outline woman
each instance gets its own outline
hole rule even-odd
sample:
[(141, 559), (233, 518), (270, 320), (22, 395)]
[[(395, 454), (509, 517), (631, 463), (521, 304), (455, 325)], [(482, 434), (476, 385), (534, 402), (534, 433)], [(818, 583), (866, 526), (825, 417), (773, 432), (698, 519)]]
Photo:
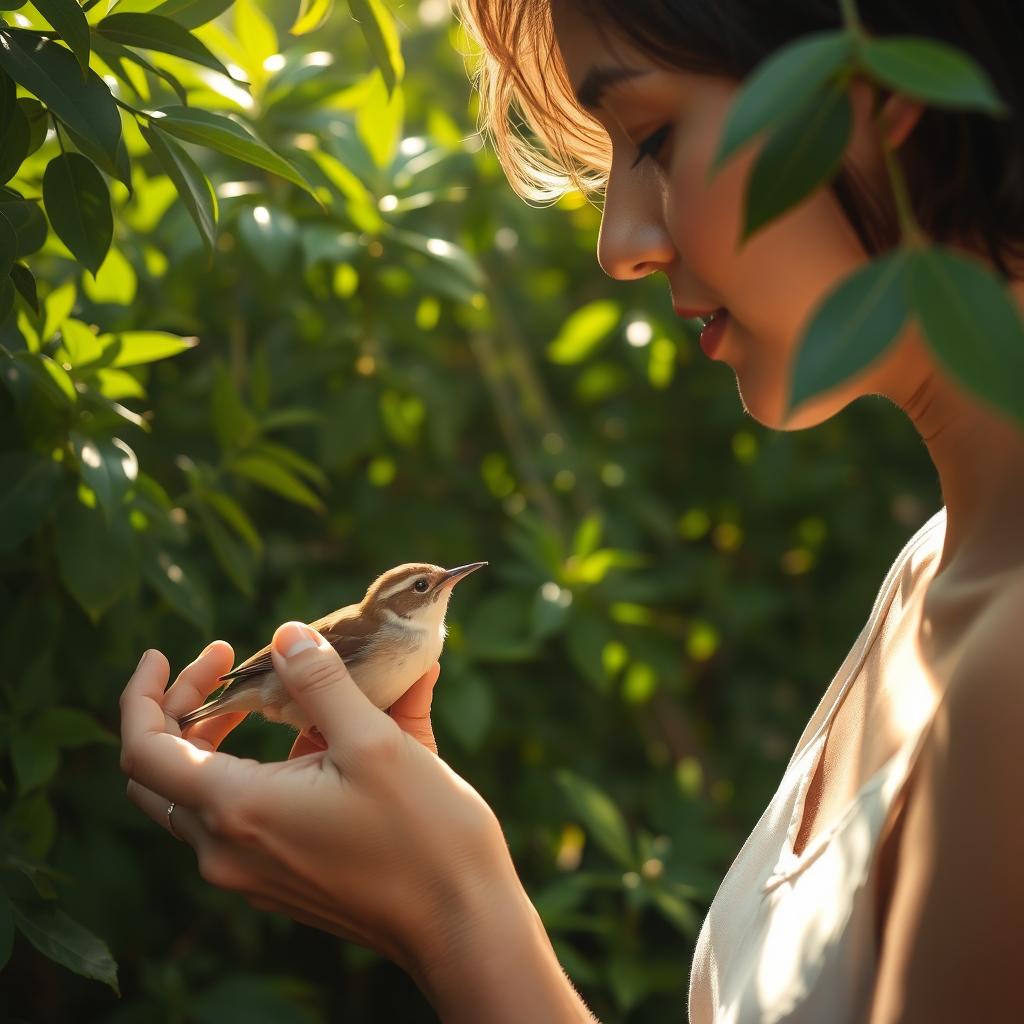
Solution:
[[(863, 394), (884, 394), (903, 409), (919, 431), (939, 474), (945, 506), (910, 540), (885, 579), (868, 622), (805, 730), (777, 792), (723, 882), (702, 929), (690, 978), (691, 1021), (918, 1021), (1024, 1019), (1017, 940), (1024, 915), (1024, 825), (1017, 809), (1024, 772), (1016, 753), (1024, 724), (1024, 517), (1024, 435), (944, 377), (912, 323), (864, 373), (786, 413), (786, 390), (797, 341), (816, 303), (840, 280), (896, 240), (881, 139), (900, 153), (918, 220), (933, 238), (971, 253), (1005, 274), (1013, 301), (1024, 309), (1024, 141), (1019, 63), (1024, 30), (1010, 0), (860, 2), (861, 17), (872, 32), (934, 35), (973, 51), (1015, 113), (1009, 123), (921, 108), (918, 102), (853, 82), (854, 128), (841, 176), (739, 247), (743, 186), (753, 159), (748, 147), (709, 182), (706, 173), (739, 82), (767, 54), (795, 38), (840, 22), (832, 0), (733, 1), (463, 0), (463, 15), (487, 54), (481, 96), (507, 172), (523, 195), (552, 194), (569, 179), (605, 190), (598, 262), (622, 281), (662, 272), (683, 315), (720, 310), (716, 357), (734, 370), (744, 407), (761, 423), (784, 430), (814, 427)], [(169, 667), (160, 652), (148, 651), (123, 695), (123, 762), (132, 801), (195, 848), (204, 878), (267, 908), (382, 951), (412, 975), (445, 1021), (593, 1021), (563, 972), (510, 859), (498, 821), (478, 794), (436, 757), (429, 716), (436, 666), (389, 713), (378, 712), (358, 691), (332, 649), (307, 627), (289, 622), (274, 635), (274, 667), (324, 736), (326, 751), (300, 736), (287, 763), (262, 765), (216, 752), (237, 718), (206, 721), (183, 742), (174, 717), (200, 704), (233, 661), (227, 644), (214, 642), (164, 693)], [(524, 147), (504, 119), (515, 98), (550, 150), (545, 158)]]

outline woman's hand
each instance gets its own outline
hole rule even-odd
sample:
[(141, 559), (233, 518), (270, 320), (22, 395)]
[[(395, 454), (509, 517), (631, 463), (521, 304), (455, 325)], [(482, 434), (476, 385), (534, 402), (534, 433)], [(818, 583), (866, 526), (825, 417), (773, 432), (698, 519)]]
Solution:
[(218, 752), (219, 743), (244, 715), (223, 716), (194, 726), (187, 741), (181, 737), (175, 717), (201, 704), (232, 664), (231, 647), (220, 641), (210, 645), (164, 693), (170, 667), (160, 651), (147, 651), (122, 696), (122, 770), (129, 776), (128, 797), (160, 825), (168, 828), (167, 805), (174, 800), (173, 830), (196, 850), (201, 875), (214, 885), (242, 893), (253, 906), (274, 911), (382, 952), (419, 979), (447, 969), (447, 961), (468, 951), (478, 928), (493, 932), (493, 922), (485, 922), (497, 905), (526, 905), (498, 820), (481, 796), (437, 757), (429, 717), (431, 693), (440, 668), (435, 665), (387, 715), (374, 706), (358, 688), (333, 648), (308, 626), (289, 622), (275, 633), (272, 657), (277, 674), (317, 727), (325, 748), (308, 735), (298, 737), (287, 762), (264, 764)]

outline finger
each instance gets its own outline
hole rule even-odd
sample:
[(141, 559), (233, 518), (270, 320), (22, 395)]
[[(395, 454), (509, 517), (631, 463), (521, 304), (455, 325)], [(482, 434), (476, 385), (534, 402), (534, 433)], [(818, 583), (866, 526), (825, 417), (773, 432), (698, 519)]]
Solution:
[(184, 733), (186, 739), (202, 749), (217, 750), (226, 737), (248, 716), (248, 712), (232, 712), (210, 718), (186, 727)]
[(207, 792), (224, 791), (232, 782), (229, 766), (234, 760), (229, 755), (203, 750), (167, 730), (176, 726), (169, 725), (161, 703), (169, 672), (167, 660), (160, 651), (150, 650), (144, 656), (122, 694), (121, 705), (122, 771), (146, 787), (180, 803), (196, 806), (204, 803)]
[(175, 682), (166, 692), (163, 703), (165, 711), (176, 720), (186, 713), (195, 709), (205, 701), (208, 695), (221, 685), (219, 677), (229, 671), (233, 663), (233, 651), (230, 645), (222, 640), (216, 640), (207, 646), (199, 656), (179, 674)]
[(437, 662), (397, 701), (390, 707), (389, 713), (393, 720), (407, 733), (434, 753), (438, 753), (430, 716), (433, 692), (440, 673), (440, 664)]
[(194, 848), (201, 841), (204, 832), (203, 827), (197, 816), (185, 807), (175, 804), (173, 811), (173, 830), (167, 813), (171, 803), (167, 798), (143, 786), (134, 779), (130, 779), (127, 788), (128, 799), (158, 825), (180, 841), (185, 842)]
[(288, 622), (277, 629), (271, 649), (274, 668), (292, 698), (316, 726), (326, 742), (332, 758), (343, 772), (358, 772), (360, 758), (354, 743), (357, 739), (361, 750), (390, 734), (396, 726), (358, 687), (335, 650), (319, 633), (303, 623)]

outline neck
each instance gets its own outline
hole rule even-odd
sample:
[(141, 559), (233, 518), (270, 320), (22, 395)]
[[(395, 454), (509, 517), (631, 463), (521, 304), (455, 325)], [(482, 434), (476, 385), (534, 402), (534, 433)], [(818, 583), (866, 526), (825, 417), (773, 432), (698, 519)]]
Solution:
[[(900, 345), (892, 379), (908, 382), (887, 395), (907, 413), (921, 437), (938, 472), (947, 518), (945, 540), (937, 574), (945, 573), (947, 579), (970, 580), (1024, 563), (1024, 428), (965, 391), (937, 365), (916, 329)], [(1024, 305), (1023, 281), (1014, 288)]]
[(382, 618), (387, 622), (399, 628), (415, 632), (424, 632), (430, 629), (429, 625), (412, 618), (406, 618), (389, 608), (385, 608), (381, 609)]

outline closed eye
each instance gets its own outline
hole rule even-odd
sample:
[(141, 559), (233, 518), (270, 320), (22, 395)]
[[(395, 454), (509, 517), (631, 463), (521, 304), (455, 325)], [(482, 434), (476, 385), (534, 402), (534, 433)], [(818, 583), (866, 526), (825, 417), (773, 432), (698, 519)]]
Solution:
[(667, 138), (672, 126), (667, 124), (655, 130), (637, 145), (637, 157), (631, 166), (631, 170), (637, 167), (645, 158), (657, 155)]

